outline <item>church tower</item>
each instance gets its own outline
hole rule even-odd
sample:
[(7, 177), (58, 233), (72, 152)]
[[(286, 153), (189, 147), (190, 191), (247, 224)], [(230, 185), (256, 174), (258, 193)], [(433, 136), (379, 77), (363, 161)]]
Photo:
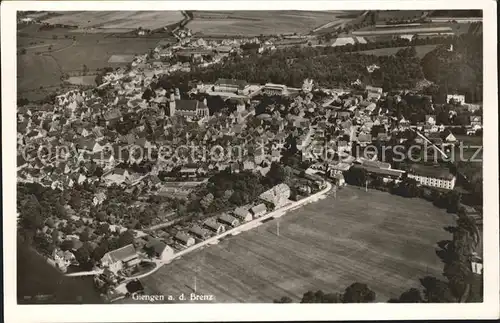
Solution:
[(175, 88), (175, 98), (176, 100), (180, 100), (181, 99), (180, 96), (180, 92), (178, 88)]
[(176, 107), (175, 96), (173, 92), (170, 93), (169, 106), (169, 116), (172, 117), (175, 115), (176, 111)]

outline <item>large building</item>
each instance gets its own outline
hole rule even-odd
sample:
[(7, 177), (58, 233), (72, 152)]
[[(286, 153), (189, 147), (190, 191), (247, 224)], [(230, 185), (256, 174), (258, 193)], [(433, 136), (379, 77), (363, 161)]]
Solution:
[(129, 243), (129, 245), (123, 247), (106, 253), (101, 259), (101, 265), (106, 268), (109, 268), (112, 272), (116, 272), (126, 267), (131, 267), (139, 263), (140, 261), (133, 245)]
[(177, 89), (176, 88), (176, 93), (171, 93), (169, 100), (169, 113), (170, 117), (177, 115), (188, 117), (199, 117), (201, 118), (209, 115), (209, 110), (206, 104), (206, 99), (202, 102), (195, 100), (187, 100), (181, 99)]
[(230, 79), (219, 79), (215, 82), (214, 87), (214, 91), (217, 92), (222, 92), (239, 93), (243, 91), (248, 85), (246, 81), (242, 80)]
[(456, 177), (447, 170), (439, 167), (427, 166), (418, 165), (418, 167), (413, 169), (413, 171), (408, 173), (408, 178), (414, 179), (422, 185), (427, 186), (451, 190), (455, 187)]
[(262, 91), (264, 94), (271, 95), (288, 95), (288, 89), (286, 85), (276, 84), (268, 83), (263, 87)]
[(258, 197), (262, 200), (271, 204), (276, 208), (281, 207), (289, 201), (291, 191), (289, 186), (283, 183), (275, 186), (267, 191), (264, 192)]

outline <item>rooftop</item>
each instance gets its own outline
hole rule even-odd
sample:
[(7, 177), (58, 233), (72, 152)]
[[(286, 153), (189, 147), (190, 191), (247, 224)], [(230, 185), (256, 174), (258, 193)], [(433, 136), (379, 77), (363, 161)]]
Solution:
[(437, 178), (445, 179), (449, 180), (453, 178), (454, 176), (455, 175), (451, 174), (449, 170), (440, 166), (430, 166), (419, 164), (414, 164), (410, 166), (413, 170), (412, 174), (413, 173), (417, 175), (422, 176)]

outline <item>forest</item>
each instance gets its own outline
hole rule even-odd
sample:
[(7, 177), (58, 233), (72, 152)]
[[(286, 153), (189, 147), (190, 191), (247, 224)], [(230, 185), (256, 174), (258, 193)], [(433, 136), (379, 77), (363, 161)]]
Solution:
[(454, 38), (452, 44), (452, 50), (448, 47), (439, 47), (425, 55), (422, 61), (422, 69), (427, 80), (434, 82), (438, 87), (443, 89), (447, 93), (463, 93), (466, 97), (466, 102), (473, 103), (478, 102), (482, 102), (483, 98), (483, 45), (482, 34), (477, 35), (471, 34), (466, 34), (459, 37)]

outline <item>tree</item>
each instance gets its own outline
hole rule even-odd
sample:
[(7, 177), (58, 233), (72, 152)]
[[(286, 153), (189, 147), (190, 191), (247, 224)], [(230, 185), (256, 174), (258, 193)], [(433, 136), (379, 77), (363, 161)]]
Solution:
[(132, 230), (127, 230), (119, 235), (118, 240), (118, 247), (122, 247), (133, 243), (134, 241), (134, 234)]
[(78, 190), (74, 190), (71, 196), (71, 198), (69, 204), (71, 205), (72, 209), (77, 210), (81, 208), (81, 196), (79, 191)]
[(415, 288), (410, 288), (410, 289), (406, 291), (401, 294), (398, 300), (399, 303), (422, 303), (423, 301), (421, 294), (419, 290)]
[(79, 249), (74, 252), (75, 257), (79, 264), (82, 269), (91, 269), (93, 264), (92, 265), (91, 256), (91, 249), (88, 243), (84, 243)]
[(419, 280), (424, 288), (424, 294), (426, 302), (431, 303), (442, 303), (457, 302), (456, 298), (453, 296), (447, 283), (434, 277), (430, 276), (427, 276)]
[(274, 162), (271, 165), (270, 169), (266, 176), (271, 186), (272, 185), (273, 186), (281, 183), (285, 183), (289, 181), (291, 175), (291, 171), (289, 167), (286, 167), (278, 163)]
[(293, 302), (291, 298), (287, 296), (284, 296), (279, 299), (275, 300), (274, 299), (274, 303), (291, 303)]
[(344, 303), (366, 303), (373, 302), (376, 296), (375, 292), (369, 289), (367, 285), (363, 283), (356, 282), (346, 288), (342, 298)]
[(154, 98), (156, 97), (156, 93), (150, 88), (148, 87), (144, 92), (142, 96), (142, 99), (146, 99), (144, 100), (148, 101), (152, 98)]
[(340, 303), (341, 301), (341, 296), (337, 294), (332, 293), (326, 294), (323, 291), (319, 290), (315, 292), (310, 291), (306, 292), (303, 296), (300, 303)]
[(364, 186), (368, 178), (368, 177), (367, 173), (365, 169), (360, 167), (352, 167), (346, 172), (345, 173), (345, 179), (348, 184), (353, 185), (360, 186)]

